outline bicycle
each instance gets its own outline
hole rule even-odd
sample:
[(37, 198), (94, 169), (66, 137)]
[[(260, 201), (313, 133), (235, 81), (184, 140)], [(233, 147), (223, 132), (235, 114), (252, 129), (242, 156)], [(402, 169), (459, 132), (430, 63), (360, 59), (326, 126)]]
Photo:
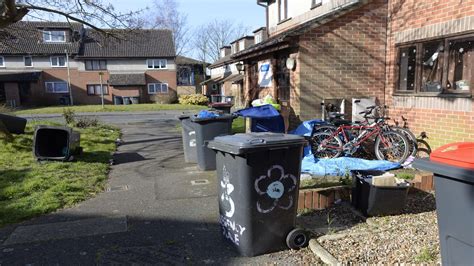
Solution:
[[(312, 135), (311, 142), (313, 155), (317, 158), (335, 158), (344, 155), (352, 155), (360, 148), (362, 144), (374, 137), (376, 138), (374, 146), (377, 159), (382, 160), (387, 160), (401, 163), (408, 157), (409, 151), (409, 144), (407, 138), (401, 133), (397, 131), (389, 129), (385, 121), (385, 117), (375, 118), (377, 117), (369, 117), (376, 106), (371, 106), (368, 110), (361, 112), (366, 120), (375, 119), (375, 122), (368, 124), (361, 124), (357, 125), (347, 124), (343, 124), (337, 127), (335, 131), (331, 131), (316, 132)], [(352, 133), (359, 131), (356, 137), (351, 138)]]

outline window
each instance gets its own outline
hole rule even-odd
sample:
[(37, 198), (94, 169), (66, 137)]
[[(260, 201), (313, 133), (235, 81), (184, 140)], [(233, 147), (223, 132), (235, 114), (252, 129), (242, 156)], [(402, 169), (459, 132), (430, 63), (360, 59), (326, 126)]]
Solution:
[(471, 91), (474, 85), (474, 36), (468, 39), (454, 40), (448, 42), (449, 49), (447, 81), (446, 89), (451, 92), (460, 92), (465, 93)]
[(318, 7), (322, 5), (322, 0), (312, 0), (312, 4), (311, 8), (315, 8)]
[(166, 69), (167, 67), (167, 60), (165, 59), (148, 59), (147, 62), (148, 69)]
[(231, 46), (231, 54), (235, 54), (237, 51), (237, 43), (233, 43)]
[(33, 67), (33, 61), (31, 56), (24, 56), (24, 66), (27, 67)]
[(46, 92), (49, 93), (67, 93), (69, 92), (68, 85), (66, 82), (45, 82)]
[(256, 34), (255, 33), (254, 39), (255, 37), (255, 44), (257, 44), (261, 42), (262, 40), (262, 33), (260, 32)]
[(457, 93), (471, 94), (472, 89), (474, 85), (474, 36), (456, 37), (416, 43), (398, 47), (398, 75), (397, 92), (410, 93), (429, 93), (433, 94), (446, 93), (450, 94)]
[(5, 64), (4, 57), (0, 56), (0, 67), (5, 67)]
[(86, 60), (85, 63), (85, 69), (88, 70), (107, 70), (107, 61), (105, 60)]
[(279, 17), (279, 21), (283, 21), (287, 19), (288, 17), (288, 4), (287, 0), (278, 0), (278, 5)]
[[(102, 95), (101, 86), (100, 84), (90, 84), (92, 85), (87, 85), (87, 94), (90, 95)], [(108, 95), (108, 86), (106, 85), (102, 85), (102, 88), (104, 92), (104, 95)]]
[(414, 91), (415, 87), (416, 61), (417, 54), (416, 53), (416, 46), (411, 46), (404, 48), (400, 49), (399, 54), (399, 86), (398, 90), (403, 91)]
[(245, 40), (241, 40), (239, 43), (239, 51), (241, 51), (245, 49)]
[(148, 93), (151, 94), (164, 93), (168, 93), (168, 84), (164, 83), (152, 83), (148, 84)]
[(66, 57), (64, 56), (51, 56), (51, 66), (54, 67), (65, 67), (66, 65)]
[(66, 31), (60, 30), (51, 30), (49, 31), (43, 31), (43, 38), (44, 42), (66, 42)]

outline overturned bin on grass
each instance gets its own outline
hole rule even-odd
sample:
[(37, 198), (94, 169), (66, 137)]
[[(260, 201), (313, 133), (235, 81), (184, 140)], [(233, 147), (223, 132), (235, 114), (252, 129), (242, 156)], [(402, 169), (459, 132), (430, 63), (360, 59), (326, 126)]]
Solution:
[(49, 126), (41, 125), (36, 127), (34, 135), (34, 141), (33, 148), (34, 156), (39, 160), (53, 160), (66, 161), (71, 160), (73, 155), (81, 154), (82, 150), (80, 146), (80, 133), (72, 130), (70, 127), (56, 126)]
[(10, 133), (15, 134), (24, 134), (27, 121), (25, 118), (18, 117), (4, 114), (0, 114), (0, 122), (4, 125), (6, 130)]
[(218, 194), (219, 200), (220, 222), (223, 235), (232, 242), (239, 252), (245, 256), (253, 256), (283, 250), (289, 248), (298, 249), (307, 245), (309, 240), (306, 232), (301, 229), (295, 228), (295, 222), (298, 203), (299, 183), (301, 167), (301, 158), (305, 139), (299, 136), (270, 133), (249, 133), (218, 137), (209, 143), (209, 147), (216, 151), (217, 163), (217, 175), (219, 179)]

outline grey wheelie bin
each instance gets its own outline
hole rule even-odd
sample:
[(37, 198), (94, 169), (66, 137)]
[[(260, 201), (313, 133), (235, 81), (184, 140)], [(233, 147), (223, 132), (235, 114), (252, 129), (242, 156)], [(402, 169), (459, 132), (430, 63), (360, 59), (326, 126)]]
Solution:
[(194, 126), (196, 134), (196, 139), (197, 161), (199, 169), (204, 170), (216, 170), (216, 158), (215, 154), (212, 150), (207, 147), (208, 142), (218, 136), (229, 135), (232, 133), (232, 123), (235, 116), (224, 114), (216, 117), (212, 117), (200, 118), (197, 116), (191, 116), (190, 119)]
[(194, 126), (195, 124), (191, 122), (190, 117), (189, 115), (184, 115), (177, 117), (180, 119), (182, 128), (182, 132), (183, 146), (185, 162), (188, 163), (197, 163), (197, 159), (196, 138), (196, 132)]
[(432, 172), (434, 173), (434, 177), (438, 225), (442, 262), (443, 265), (474, 265), (474, 158), (474, 143), (456, 143), (444, 146), (431, 153), (430, 159), (416, 159), (413, 165), (417, 168)]
[(301, 229), (295, 228), (295, 222), (297, 209), (301, 167), (301, 160), (305, 139), (299, 136), (274, 133), (250, 133), (219, 137), (210, 142), (208, 146), (215, 150), (217, 159), (218, 192), (220, 217), (219, 221), (224, 238), (230, 241), (243, 256), (253, 256), (283, 250), (289, 248), (298, 249), (307, 245), (309, 240), (307, 233)]
[(73, 155), (81, 154), (82, 150), (80, 146), (80, 134), (69, 127), (59, 126), (47, 126), (41, 125), (36, 127), (34, 134), (33, 152), (37, 160), (53, 160), (66, 161), (71, 160)]

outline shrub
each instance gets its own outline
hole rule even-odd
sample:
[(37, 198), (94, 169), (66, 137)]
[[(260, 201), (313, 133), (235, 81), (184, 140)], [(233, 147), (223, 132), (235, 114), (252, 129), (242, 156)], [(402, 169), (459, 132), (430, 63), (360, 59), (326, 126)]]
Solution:
[(95, 117), (92, 118), (88, 117), (80, 117), (75, 125), (78, 128), (82, 128), (95, 127), (99, 126), (99, 122), (97, 118)]
[(181, 95), (179, 98), (179, 102), (180, 104), (189, 105), (207, 105), (208, 101), (208, 99), (205, 95), (199, 94), (191, 94), (189, 95)]
[(75, 124), (75, 113), (72, 109), (68, 108), (64, 108), (66, 109), (63, 109), (63, 114), (62, 114), (64, 119), (66, 123), (66, 124), (71, 125)]

